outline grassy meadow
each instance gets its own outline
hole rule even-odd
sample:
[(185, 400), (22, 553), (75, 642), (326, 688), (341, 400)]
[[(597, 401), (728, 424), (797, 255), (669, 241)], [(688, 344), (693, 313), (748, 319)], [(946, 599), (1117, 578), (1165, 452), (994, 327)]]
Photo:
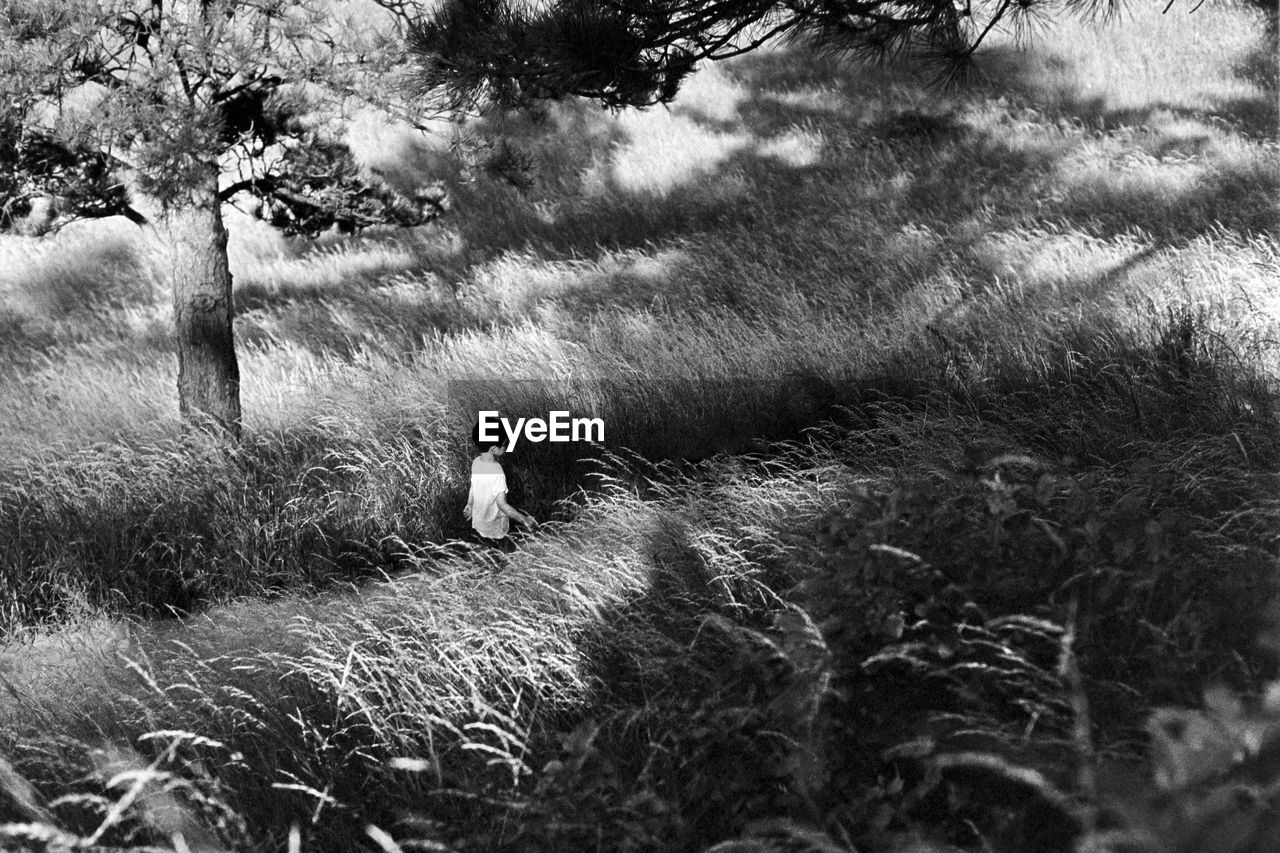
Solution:
[[(1197, 8), (1135, 8), (1104, 25), (1062, 17), (1024, 49), (1009, 37), (992, 44), (965, 85), (942, 92), (913, 66), (865, 67), (784, 44), (698, 71), (671, 107), (613, 114), (576, 101), (453, 128), (461, 146), (359, 121), (350, 132), (366, 163), (396, 180), (441, 179), (451, 188), (449, 215), (424, 228), (292, 242), (229, 210), (246, 441), (234, 451), (179, 433), (168, 298), (149, 278), (146, 237), (125, 222), (74, 223), (48, 239), (0, 237), (0, 661), (0, 835), (12, 849), (603, 851), (1264, 851), (1277, 849), (1280, 622), (1272, 605), (1280, 540), (1280, 152), (1275, 28), (1257, 7), (1214, 0)], [(506, 458), (518, 505), (545, 522), (504, 559), (460, 545), (474, 409), (539, 415), (570, 397), (606, 421), (605, 447), (523, 446)]]

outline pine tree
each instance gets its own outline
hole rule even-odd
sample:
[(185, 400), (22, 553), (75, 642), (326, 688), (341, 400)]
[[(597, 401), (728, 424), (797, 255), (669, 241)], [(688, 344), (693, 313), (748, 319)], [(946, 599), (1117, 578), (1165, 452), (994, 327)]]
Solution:
[(419, 225), (441, 212), (442, 195), (427, 190), (410, 198), (361, 172), (334, 119), (347, 107), (361, 104), (395, 108), (396, 70), (402, 67), (409, 6), (387, 0), (0, 0), (0, 228), (46, 230), (57, 213), (63, 220), (121, 215), (156, 232), (157, 271), (172, 288), (179, 367), (179, 402), (184, 418), (237, 438), (241, 430), (241, 411), (232, 319), (232, 287), (222, 206), (233, 198), (248, 200), (256, 213), (289, 233), (313, 235), (334, 225), (348, 231), (376, 224)]
[(433, 13), (419, 20), (410, 32), (410, 45), (420, 67), (418, 86), (452, 110), (520, 106), (538, 100), (574, 95), (595, 99), (609, 108), (640, 107), (670, 101), (696, 63), (733, 57), (780, 38), (806, 39), (825, 49), (885, 59), (908, 51), (931, 62), (942, 79), (952, 81), (965, 73), (972, 55), (994, 29), (1005, 26), (1021, 36), (1029, 33), (1056, 8), (1111, 12), (1112, 0), (770, 0), (445, 0)]

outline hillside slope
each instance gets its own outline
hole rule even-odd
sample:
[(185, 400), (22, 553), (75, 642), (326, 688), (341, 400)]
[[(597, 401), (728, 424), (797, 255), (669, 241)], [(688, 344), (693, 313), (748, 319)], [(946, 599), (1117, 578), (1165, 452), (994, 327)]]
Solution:
[[(941, 94), (909, 68), (857, 68), (789, 47), (701, 71), (672, 109), (614, 115), (569, 102), (483, 128), (502, 142), (446, 167), (455, 213), (438, 229), (292, 245), (240, 221), (234, 244), (249, 440), (237, 454), (177, 439), (164, 301), (146, 285), (142, 238), (122, 227), (71, 230), (50, 243), (0, 242), (0, 456), (0, 625), (15, 638), (0, 654), (3, 817), (36, 848), (88, 837), (118, 846), (168, 843), (180, 831), (192, 848), (286, 849), (294, 826), (305, 850), (348, 850), (382, 835), (456, 850), (1058, 850), (1118, 827), (1152, 850), (1201, 849), (1202, 833), (1232, 821), (1242, 849), (1271, 850), (1271, 789), (1256, 783), (1250, 812), (1209, 782), (1270, 771), (1233, 761), (1271, 739), (1275, 709), (1258, 698), (1276, 673), (1271, 600), (1277, 554), (1278, 186), (1275, 49), (1256, 10), (1215, 3), (1193, 13), (1145, 11), (1103, 29), (1065, 20), (1030, 52), (997, 45), (971, 87)], [(460, 533), (468, 412), (478, 393), (512, 414), (543, 411), (570, 393), (586, 395), (607, 423), (607, 447), (580, 455), (545, 445), (512, 456), (527, 508), (557, 520), (503, 564), (438, 544)], [(439, 157), (389, 130), (370, 143), (369, 162), (441, 169)], [(1209, 686), (1207, 713), (1162, 711), (1166, 727), (1145, 728), (1157, 705), (1195, 705)], [(128, 621), (174, 610), (204, 614), (182, 620)]]

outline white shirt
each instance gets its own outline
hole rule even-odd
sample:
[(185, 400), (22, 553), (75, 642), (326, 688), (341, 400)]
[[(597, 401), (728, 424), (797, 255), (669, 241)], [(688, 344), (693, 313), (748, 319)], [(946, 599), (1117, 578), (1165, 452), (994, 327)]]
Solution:
[(482, 536), (495, 539), (505, 537), (509, 530), (510, 520), (498, 507), (498, 500), (507, 493), (507, 485), (504, 472), (500, 464), (482, 455), (473, 460), (468, 505), (471, 509), (472, 526)]

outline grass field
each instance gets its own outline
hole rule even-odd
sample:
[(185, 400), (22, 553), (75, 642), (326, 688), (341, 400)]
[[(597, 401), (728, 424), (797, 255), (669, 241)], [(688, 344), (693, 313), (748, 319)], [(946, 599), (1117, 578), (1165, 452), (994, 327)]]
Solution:
[[(944, 93), (911, 67), (866, 68), (783, 46), (698, 71), (670, 109), (613, 114), (574, 101), (492, 121), (482, 130), (505, 141), (465, 164), (395, 128), (355, 128), (366, 162), (395, 175), (431, 174), (451, 185), (451, 214), (426, 228), (294, 243), (230, 214), (247, 441), (235, 453), (179, 435), (167, 297), (149, 281), (146, 238), (125, 223), (79, 223), (46, 240), (0, 237), (0, 623), (9, 641), (0, 656), (0, 835), (30, 848), (564, 850), (1135, 850), (1274, 850), (1277, 626), (1271, 605), (1280, 531), (1280, 153), (1275, 35), (1256, 8), (1213, 1), (1197, 9), (1137, 9), (1104, 26), (1062, 18), (1028, 50), (996, 42), (967, 86)], [(481, 398), (512, 415), (542, 413), (572, 390), (606, 420), (606, 446), (581, 455), (543, 445), (510, 456), (520, 507), (551, 521), (504, 562), (446, 543), (463, 535), (469, 417)], [(1254, 805), (1224, 795), (1244, 784)]]

